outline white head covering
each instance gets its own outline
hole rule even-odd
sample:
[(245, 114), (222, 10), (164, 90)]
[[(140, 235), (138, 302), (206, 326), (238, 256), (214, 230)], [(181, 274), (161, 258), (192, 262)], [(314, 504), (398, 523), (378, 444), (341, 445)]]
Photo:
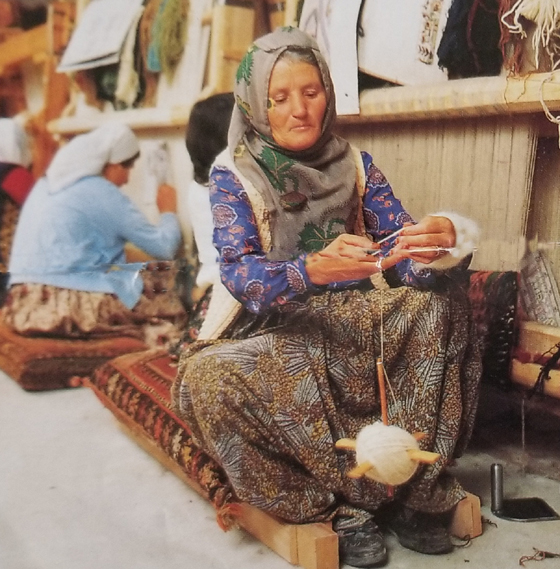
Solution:
[(46, 175), (51, 193), (62, 190), (83, 177), (100, 175), (106, 164), (117, 164), (127, 160), (138, 154), (140, 149), (137, 137), (129, 127), (121, 123), (111, 121), (85, 134), (77, 136), (58, 151), (47, 170)]
[(24, 130), (15, 120), (8, 118), (0, 118), (0, 162), (20, 165), (26, 168), (31, 164), (31, 155), (28, 138)]

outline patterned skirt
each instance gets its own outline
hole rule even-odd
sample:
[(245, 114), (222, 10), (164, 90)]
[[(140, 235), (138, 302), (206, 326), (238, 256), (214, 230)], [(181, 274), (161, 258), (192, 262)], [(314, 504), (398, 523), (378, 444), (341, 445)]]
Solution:
[[(350, 515), (374, 514), (384, 503), (396, 499), (414, 509), (433, 513), (449, 511), (466, 493), (445, 468), (464, 451), (472, 431), (478, 397), (481, 369), (479, 352), (467, 300), (405, 287), (387, 290), (328, 292), (311, 298), (304, 310), (274, 328), (263, 329), (243, 339), (194, 342), (183, 351), (173, 392), (176, 412), (190, 425), (197, 442), (223, 466), (238, 498), (293, 523), (327, 520), (338, 514)], [(426, 433), (420, 448), (440, 453), (443, 458), (433, 465), (422, 465), (410, 481), (394, 489), (392, 497), (384, 486), (368, 478), (350, 479), (346, 475), (355, 465), (354, 454), (334, 449), (339, 438), (354, 438), (363, 427), (382, 419), (375, 359), (381, 355), (388, 376), (387, 395), (389, 422), (412, 432)]]
[(1, 314), (2, 321), (19, 334), (32, 336), (43, 335), (76, 338), (125, 335), (139, 338), (151, 347), (159, 347), (176, 343), (180, 338), (188, 316), (175, 289), (176, 271), (147, 270), (142, 272), (144, 289), (140, 299), (133, 309), (129, 309), (113, 294), (73, 290), (44, 284), (30, 283), (13, 285), (8, 292)]

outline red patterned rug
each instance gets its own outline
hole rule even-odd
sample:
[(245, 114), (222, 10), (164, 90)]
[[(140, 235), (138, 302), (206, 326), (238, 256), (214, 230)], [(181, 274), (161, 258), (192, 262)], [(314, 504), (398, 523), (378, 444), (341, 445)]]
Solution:
[(141, 437), (147, 448), (154, 444), (168, 457), (181, 472), (194, 482), (198, 490), (210, 501), (219, 512), (232, 501), (233, 495), (224, 473), (219, 465), (193, 443), (189, 427), (172, 413), (170, 391), (176, 372), (176, 363), (165, 350), (149, 350), (121, 356), (110, 361), (96, 370), (90, 381), (86, 383), (96, 394), (103, 404), (107, 407), (126, 425), (133, 428), (134, 434)]

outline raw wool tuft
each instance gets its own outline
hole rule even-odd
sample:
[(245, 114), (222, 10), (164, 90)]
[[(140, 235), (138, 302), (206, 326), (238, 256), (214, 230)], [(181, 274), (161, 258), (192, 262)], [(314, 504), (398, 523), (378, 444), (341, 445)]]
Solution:
[(426, 264), (415, 262), (415, 266), (420, 269), (425, 268), (430, 268), (436, 270), (446, 270), (456, 266), (468, 255), (472, 254), (476, 248), (480, 237), (480, 231), (478, 225), (472, 220), (454, 212), (438, 212), (430, 215), (433, 216), (439, 216), (448, 218), (454, 225), (456, 236), (456, 240), (455, 247), (449, 253), (430, 263)]
[(536, 66), (539, 67), (539, 53), (541, 48), (545, 49), (554, 65), (556, 57), (560, 54), (560, 36), (558, 32), (560, 25), (560, 0), (517, 0), (510, 9), (502, 15), (501, 21), (511, 34), (518, 34), (523, 38), (527, 36), (522, 18), (533, 22), (536, 28), (532, 40)]
[(419, 446), (415, 438), (405, 430), (395, 425), (385, 425), (379, 421), (363, 428), (358, 434), (356, 440), (356, 460), (358, 465), (368, 461), (373, 466), (373, 470), (369, 470), (365, 475), (369, 478), (386, 485), (395, 486), (405, 483), (413, 476), (417, 469), (418, 463), (410, 458), (407, 452), (409, 450), (418, 450)]

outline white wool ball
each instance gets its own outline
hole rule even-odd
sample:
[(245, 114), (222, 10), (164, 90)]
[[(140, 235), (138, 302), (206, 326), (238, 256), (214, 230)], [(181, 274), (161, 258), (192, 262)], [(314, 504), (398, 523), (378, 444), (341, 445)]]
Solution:
[(417, 469), (418, 463), (410, 458), (407, 452), (410, 448), (418, 451), (419, 447), (415, 438), (405, 430), (397, 426), (384, 424), (379, 421), (363, 428), (358, 434), (356, 440), (356, 458), (358, 465), (368, 461), (373, 466), (373, 470), (366, 472), (366, 476), (382, 484), (395, 486), (407, 482), (413, 475)]

